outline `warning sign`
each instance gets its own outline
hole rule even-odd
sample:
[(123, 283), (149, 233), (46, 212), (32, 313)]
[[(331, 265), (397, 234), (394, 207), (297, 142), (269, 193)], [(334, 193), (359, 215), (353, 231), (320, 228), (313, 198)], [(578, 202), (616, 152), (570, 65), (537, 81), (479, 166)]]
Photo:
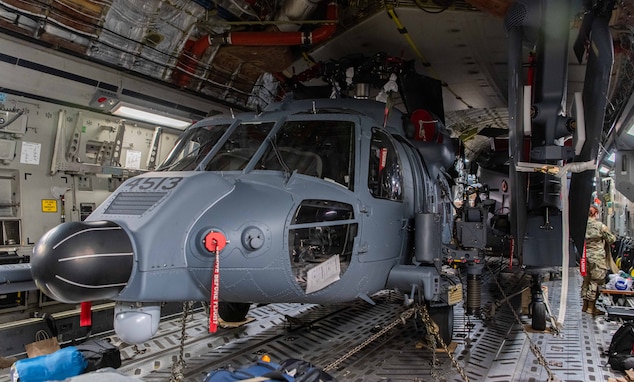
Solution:
[(55, 199), (42, 199), (41, 204), (42, 212), (57, 212), (57, 200)]

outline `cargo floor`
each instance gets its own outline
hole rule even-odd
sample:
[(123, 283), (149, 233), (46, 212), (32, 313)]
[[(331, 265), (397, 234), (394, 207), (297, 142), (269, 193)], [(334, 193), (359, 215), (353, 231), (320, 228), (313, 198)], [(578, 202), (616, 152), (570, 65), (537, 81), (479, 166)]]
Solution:
[[(433, 352), (425, 345), (425, 336), (413, 319), (398, 324), (329, 371), (340, 381), (547, 381), (550, 374), (560, 381), (607, 381), (608, 377), (619, 377), (623, 374), (611, 370), (603, 353), (620, 323), (601, 316), (593, 317), (580, 311), (581, 305), (579, 294), (581, 279), (576, 268), (570, 268), (566, 319), (562, 330), (556, 336), (549, 330), (537, 332), (530, 329), (530, 317), (520, 314), (520, 297), (511, 299), (513, 310), (518, 311), (519, 323), (507, 304), (498, 304), (494, 317), (486, 318), (463, 315), (462, 303), (454, 309), (453, 356), (459, 367), (455, 368), (446, 352), (436, 351), (437, 363), (432, 367)], [(395, 293), (383, 292), (373, 297), (375, 306), (362, 301), (346, 304), (326, 306), (303, 304), (280, 304), (252, 307), (248, 317), (253, 320), (237, 328), (222, 328), (215, 334), (208, 334), (208, 319), (203, 310), (199, 309), (187, 317), (182, 355), (185, 362), (183, 381), (202, 381), (208, 371), (222, 367), (237, 367), (250, 364), (266, 353), (274, 362), (290, 358), (300, 358), (322, 367), (339, 362), (342, 356), (399, 318), (403, 311), (402, 298)], [(121, 343), (115, 335), (111, 337), (115, 344), (119, 344), (124, 362), (118, 372), (146, 381), (169, 381), (174, 361), (179, 360), (182, 322), (179, 317), (161, 323), (158, 334), (150, 341), (136, 347)], [(484, 273), (482, 293), (483, 312), (490, 312), (492, 303), (502, 297), (491, 275)], [(557, 311), (562, 280), (556, 279), (543, 282), (548, 288), (550, 305)], [(522, 278), (516, 274), (503, 274), (498, 278), (508, 294), (521, 287)], [(531, 348), (531, 342), (545, 360), (541, 364)], [(0, 372), (0, 382), (10, 381), (8, 371)]]

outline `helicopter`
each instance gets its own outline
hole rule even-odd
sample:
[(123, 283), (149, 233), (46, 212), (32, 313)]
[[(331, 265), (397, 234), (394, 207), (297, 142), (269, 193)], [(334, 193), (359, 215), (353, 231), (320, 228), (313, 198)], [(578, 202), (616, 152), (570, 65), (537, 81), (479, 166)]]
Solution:
[(232, 322), (244, 320), (252, 303), (292, 302), (330, 304), (362, 299), (372, 304), (372, 294), (384, 289), (397, 289), (429, 304), (430, 314), (438, 323), (442, 337), (448, 344), (453, 332), (453, 306), (462, 299), (449, 300), (449, 289), (459, 283), (445, 275), (441, 266), (457, 256), (478, 262), (478, 250), (451, 247), (453, 219), (452, 201), (447, 171), (455, 160), (452, 140), (443, 140), (442, 131), (421, 132), (395, 108), (386, 114), (386, 104), (370, 100), (348, 99), (317, 99), (275, 103), (262, 112), (209, 117), (193, 125), (183, 134), (164, 163), (157, 170), (128, 179), (83, 222), (66, 222), (52, 229), (37, 242), (30, 264), (36, 285), (49, 296), (61, 302), (74, 303), (107, 299), (115, 301), (114, 330), (127, 343), (141, 343), (151, 338), (158, 328), (162, 301), (207, 301), (217, 293), (219, 318)]

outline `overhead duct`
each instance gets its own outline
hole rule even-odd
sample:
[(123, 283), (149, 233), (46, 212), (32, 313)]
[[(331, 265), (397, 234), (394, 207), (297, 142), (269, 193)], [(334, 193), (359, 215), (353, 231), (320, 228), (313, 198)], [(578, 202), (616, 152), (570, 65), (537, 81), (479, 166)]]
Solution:
[(191, 77), (195, 72), (198, 64), (198, 61), (209, 47), (213, 45), (266, 46), (286, 46), (309, 45), (319, 44), (333, 35), (336, 30), (336, 25), (335, 23), (338, 19), (338, 6), (336, 2), (330, 2), (327, 8), (326, 19), (334, 22), (331, 24), (325, 24), (310, 32), (293, 31), (289, 32), (232, 32), (220, 37), (215, 37), (211, 35), (204, 35), (186, 49), (175, 69), (180, 72), (175, 74), (173, 82), (181, 87), (185, 87), (189, 84)]
[[(232, 45), (255, 46), (283, 46), (312, 45), (321, 43), (334, 34), (336, 27), (336, 23), (323, 25), (311, 32), (237, 32), (229, 33), (221, 40), (223, 44)], [(337, 21), (338, 16), (338, 6), (335, 2), (328, 4), (327, 13), (327, 20)]]

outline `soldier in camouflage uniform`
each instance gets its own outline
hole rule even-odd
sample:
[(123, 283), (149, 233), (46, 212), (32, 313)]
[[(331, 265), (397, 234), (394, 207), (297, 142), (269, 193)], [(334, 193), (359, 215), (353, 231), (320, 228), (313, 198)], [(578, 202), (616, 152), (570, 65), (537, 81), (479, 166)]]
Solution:
[(585, 242), (587, 261), (587, 272), (583, 282), (581, 293), (583, 300), (583, 306), (582, 310), (593, 315), (600, 313), (595, 306), (598, 295), (599, 287), (604, 284), (606, 275), (609, 268), (606, 257), (605, 245), (613, 243), (617, 237), (609, 231), (608, 227), (598, 220), (599, 211), (597, 206), (593, 205), (590, 208), (585, 237)]

